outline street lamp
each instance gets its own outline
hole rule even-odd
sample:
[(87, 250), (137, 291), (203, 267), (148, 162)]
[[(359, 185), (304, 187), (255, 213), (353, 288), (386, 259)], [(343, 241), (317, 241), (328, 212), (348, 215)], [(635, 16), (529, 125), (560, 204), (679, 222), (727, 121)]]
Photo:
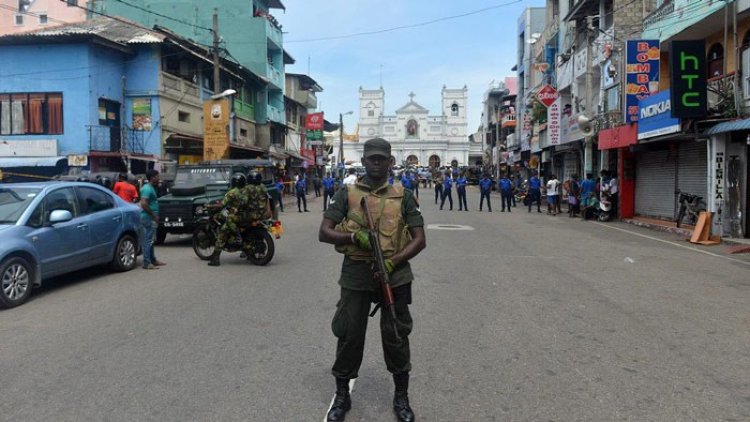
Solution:
[(339, 172), (341, 177), (343, 178), (343, 156), (344, 158), (343, 151), (343, 115), (349, 115), (353, 114), (353, 111), (349, 111), (345, 113), (340, 113), (340, 124), (339, 129), (340, 133), (339, 156), (339, 167), (340, 171)]
[(233, 89), (228, 89), (220, 93), (213, 95), (210, 97), (212, 100), (216, 100), (222, 98), (233, 95), (237, 93), (237, 91)]

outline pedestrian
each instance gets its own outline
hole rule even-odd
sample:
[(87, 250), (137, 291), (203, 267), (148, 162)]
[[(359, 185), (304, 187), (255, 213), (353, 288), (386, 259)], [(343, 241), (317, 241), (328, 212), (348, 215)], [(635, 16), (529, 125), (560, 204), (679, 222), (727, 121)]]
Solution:
[[(408, 394), (409, 375), (411, 368), (409, 340), (413, 325), (409, 309), (412, 295), (411, 286), (414, 277), (408, 261), (424, 249), (426, 245), (423, 218), (411, 191), (387, 184), (387, 174), (390, 164), (391, 146), (385, 139), (375, 138), (364, 143), (363, 162), (367, 172), (362, 180), (337, 192), (320, 225), (319, 241), (335, 245), (337, 250), (345, 255), (339, 280), (340, 298), (331, 324), (332, 330), (337, 339), (336, 356), (332, 369), (336, 384), (336, 393), (327, 418), (328, 422), (343, 421), (352, 404), (349, 392), (349, 380), (358, 377), (364, 351), (368, 319), (372, 302), (382, 303), (382, 290), (378, 283), (374, 282), (370, 233), (359, 224), (364, 218), (361, 207), (348, 207), (360, 203), (360, 198), (366, 199), (374, 212), (380, 211), (375, 223), (392, 289), (395, 307), (395, 322), (387, 310), (381, 309), (380, 328), (386, 368), (392, 375), (395, 388), (393, 407), (398, 422), (410, 422), (416, 419), (409, 403)], [(388, 220), (388, 229), (377, 222)], [(408, 237), (400, 235), (408, 230)]]
[(580, 210), (580, 193), (581, 191), (577, 175), (573, 174), (567, 183), (567, 189), (569, 209), (569, 217), (575, 217)]
[(499, 186), (500, 190), (502, 207), (501, 212), (505, 212), (506, 206), (508, 211), (511, 212), (511, 207), (512, 199), (511, 201), (512, 193), (512, 183), (507, 175), (503, 175), (499, 182)]
[(297, 200), (298, 210), (300, 213), (303, 212), (302, 205), (304, 205), (304, 212), (310, 212), (307, 208), (306, 193), (307, 185), (306, 181), (304, 177), (299, 177), (295, 184), (295, 189)]
[(456, 187), (458, 198), (459, 211), (463, 210), (468, 211), (467, 201), (466, 196), (466, 189), (468, 182), (464, 174), (461, 174), (456, 180)]
[(610, 177), (609, 182), (609, 190), (611, 206), (611, 214), (616, 219), (618, 215), (619, 195), (619, 187), (617, 178), (616, 173), (612, 172), (608, 172)]
[(529, 180), (528, 185), (527, 192), (528, 212), (531, 212), (532, 206), (535, 201), (537, 205), (537, 211), (541, 214), (541, 181), (535, 172)]
[(138, 193), (134, 185), (133, 185), (127, 181), (127, 173), (120, 173), (118, 176), (118, 180), (115, 184), (112, 190), (117, 195), (121, 198), (126, 202), (131, 204), (137, 202), (138, 198)]
[(352, 185), (356, 184), (357, 180), (356, 171), (352, 166), (348, 170), (347, 175), (343, 180), (343, 184), (346, 185)]
[(584, 220), (588, 219), (588, 216), (590, 208), (593, 204), (596, 193), (596, 183), (593, 178), (593, 173), (587, 173), (585, 180), (581, 181), (580, 198), (580, 209), (581, 215)]
[(480, 201), (479, 210), (481, 213), (483, 206), (484, 200), (486, 199), (489, 212), (492, 212), (490, 197), (491, 190), (492, 186), (492, 181), (487, 174), (483, 174), (482, 178), (479, 183), (480, 191)]
[(443, 185), (443, 181), (442, 174), (440, 171), (436, 170), (434, 176), (433, 175), (434, 183), (435, 199), (435, 203), (437, 206), (439, 199), (443, 198), (442, 197)]
[(548, 214), (557, 215), (558, 189), (559, 182), (554, 174), (549, 177), (551, 179), (546, 183), (547, 198), (547, 204), (548, 202), (547, 212)]
[(152, 169), (146, 172), (146, 180), (140, 191), (141, 216), (141, 220), (143, 231), (143, 268), (149, 270), (157, 269), (166, 264), (158, 260), (155, 255), (154, 246), (155, 233), (159, 223), (159, 206), (157, 198), (157, 194), (155, 186), (158, 186), (159, 180), (159, 172)]
[(446, 171), (444, 179), (441, 197), (440, 210), (443, 210), (446, 198), (447, 200), (448, 198), (450, 206), (450, 210), (453, 210), (452, 188), (453, 180), (449, 171)]
[(519, 189), (518, 187), (519, 183), (518, 182), (518, 175), (513, 175), (510, 177), (511, 185), (511, 198), (513, 207), (516, 207), (516, 193)]
[(329, 200), (333, 198), (334, 194), (335, 184), (335, 180), (331, 176), (330, 172), (327, 172), (325, 177), (323, 178), (322, 182), (324, 193), (323, 211), (326, 211)]
[(312, 180), (316, 198), (321, 196), (321, 181), (316, 171), (315, 170)]
[(275, 185), (276, 187), (280, 212), (284, 212), (283, 198), (284, 188), (284, 184), (282, 180), (280, 179), (276, 179)]

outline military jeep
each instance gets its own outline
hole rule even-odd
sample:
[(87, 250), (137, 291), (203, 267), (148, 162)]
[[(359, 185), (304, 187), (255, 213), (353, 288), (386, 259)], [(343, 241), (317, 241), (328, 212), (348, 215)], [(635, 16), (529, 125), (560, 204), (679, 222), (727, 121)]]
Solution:
[[(156, 236), (157, 243), (163, 243), (167, 234), (191, 234), (194, 230), (200, 217), (206, 213), (206, 204), (222, 199), (228, 190), (232, 174), (239, 172), (246, 175), (253, 169), (257, 170), (263, 175), (263, 182), (272, 197), (276, 197), (276, 188), (274, 184), (275, 167), (269, 160), (257, 159), (229, 159), (225, 160), (207, 161), (199, 164), (179, 166), (170, 193), (158, 198), (160, 219), (159, 225)], [(274, 220), (278, 218), (278, 206), (274, 200), (273, 215)]]

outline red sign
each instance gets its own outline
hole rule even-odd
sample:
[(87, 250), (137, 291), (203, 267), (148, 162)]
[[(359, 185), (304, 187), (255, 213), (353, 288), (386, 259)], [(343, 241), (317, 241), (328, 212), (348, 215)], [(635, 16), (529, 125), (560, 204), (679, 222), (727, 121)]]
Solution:
[(320, 113), (315, 113), (307, 114), (305, 118), (305, 129), (310, 130), (322, 131), (324, 127), (324, 115), (321, 111)]
[(543, 104), (548, 107), (557, 100), (559, 95), (556, 89), (549, 85), (546, 85), (540, 89), (537, 94), (537, 99)]

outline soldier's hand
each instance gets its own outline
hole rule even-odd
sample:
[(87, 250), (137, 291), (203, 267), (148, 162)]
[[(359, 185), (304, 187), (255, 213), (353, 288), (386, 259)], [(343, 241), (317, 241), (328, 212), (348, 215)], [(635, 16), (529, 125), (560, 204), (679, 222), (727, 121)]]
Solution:
[(354, 242), (359, 248), (367, 251), (371, 250), (370, 235), (368, 231), (362, 230), (358, 230), (354, 235)]
[(395, 268), (395, 265), (391, 259), (385, 259), (384, 262), (385, 267), (389, 275), (392, 274)]

